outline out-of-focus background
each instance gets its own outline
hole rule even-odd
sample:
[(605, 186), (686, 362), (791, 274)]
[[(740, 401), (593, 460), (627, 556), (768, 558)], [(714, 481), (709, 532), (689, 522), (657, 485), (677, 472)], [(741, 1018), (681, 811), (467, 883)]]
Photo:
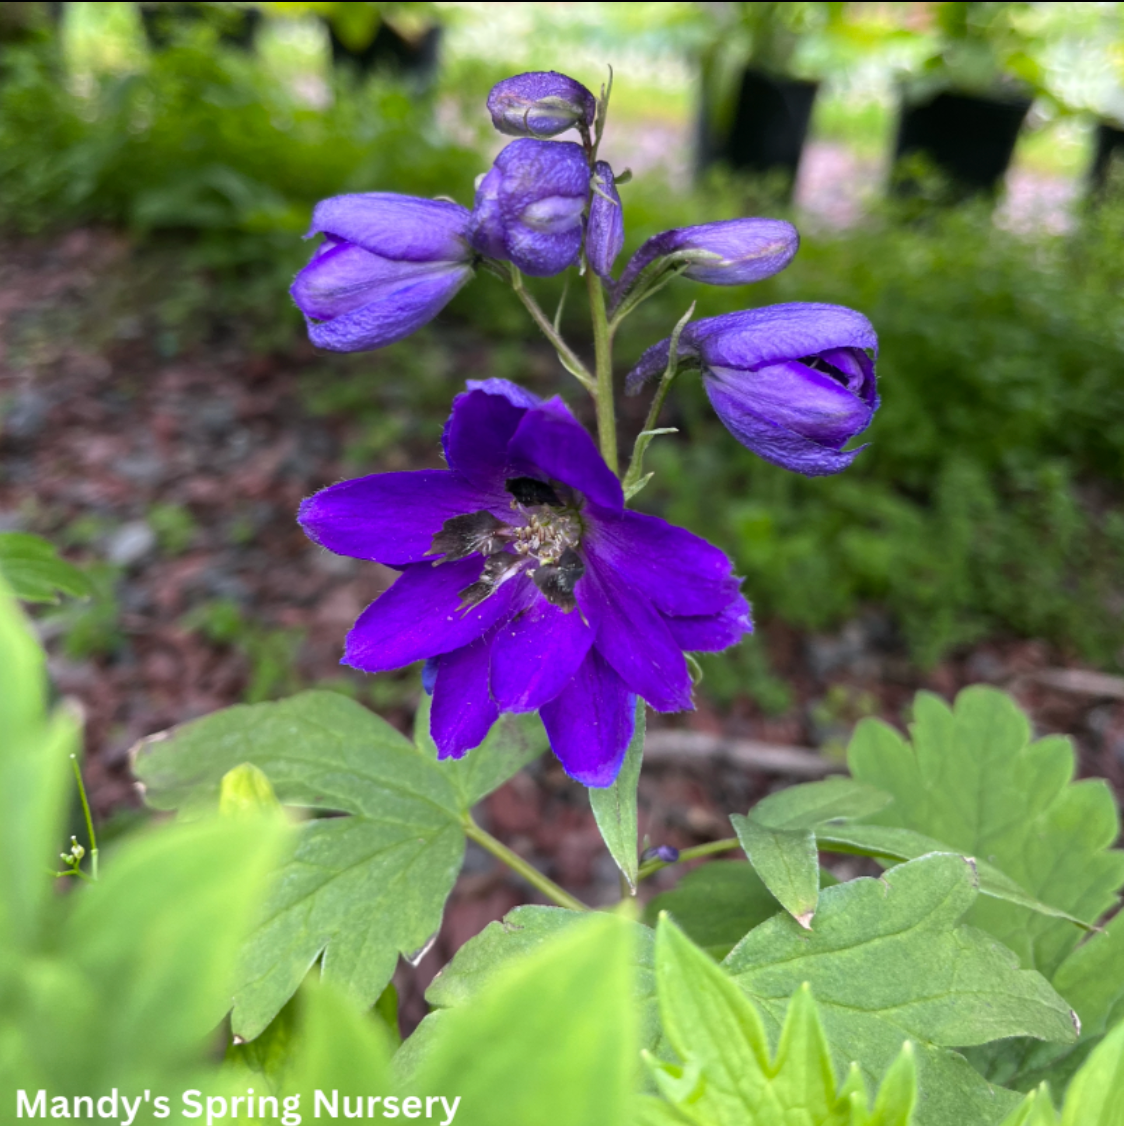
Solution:
[[(499, 281), (479, 276), (426, 331), (378, 353), (346, 357), (315, 353), (285, 291), (310, 249), (301, 239), (316, 200), (343, 191), (386, 190), (472, 201), (473, 183), (502, 145), (483, 107), (491, 83), (523, 69), (561, 69), (599, 90), (610, 64), (616, 74), (604, 156), (636, 177), (624, 190), (628, 252), (662, 228), (735, 215), (791, 216), (804, 236), (796, 263), (769, 283), (725, 290), (676, 282), (635, 316), (620, 337), (622, 368), (698, 299), (698, 316), (782, 300), (832, 300), (864, 311), (880, 331), (883, 404), (856, 465), (842, 476), (808, 481), (761, 463), (729, 438), (689, 379), (677, 390), (667, 423), (682, 433), (654, 444), (644, 506), (715, 540), (733, 555), (755, 609), (757, 634), (734, 655), (706, 660), (695, 714), (658, 719), (641, 799), (652, 841), (683, 846), (728, 834), (723, 818), (796, 771), (830, 770), (857, 719), (874, 713), (901, 725), (912, 693), (987, 681), (1013, 690), (1041, 728), (1075, 735), (1083, 769), (1124, 786), (1124, 3), (342, 3), (4, 3), (0, 16), (0, 529), (41, 533), (90, 570), (99, 594), (39, 613), (56, 688), (85, 704), (94, 805), (111, 829), (138, 815), (126, 754), (137, 738), (236, 701), (261, 701), (313, 685), (345, 691), (406, 726), (420, 691), (417, 670), (366, 678), (337, 665), (345, 630), (394, 573), (328, 555), (306, 542), (293, 521), (300, 498), (342, 476), (440, 464), (439, 434), (451, 398), (466, 378), (509, 376), (582, 405), (578, 390)], [(582, 794), (547, 760), (494, 795), (485, 814), (493, 831), (585, 896), (615, 883)], [(479, 855), (471, 861), (435, 958), (524, 897)], [(579, 302), (570, 301), (564, 328), (585, 348)], [(645, 404), (631, 402), (621, 426), (630, 439)], [(547, 305), (562, 288), (549, 279), (535, 286)]]

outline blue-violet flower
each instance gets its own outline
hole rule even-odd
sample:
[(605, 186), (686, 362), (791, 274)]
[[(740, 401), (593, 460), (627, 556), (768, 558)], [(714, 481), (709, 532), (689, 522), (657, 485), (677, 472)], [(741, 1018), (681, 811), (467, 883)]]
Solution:
[(501, 81), (492, 88), (487, 99), (487, 106), (496, 130), (504, 134), (526, 137), (552, 137), (574, 126), (587, 130), (594, 120), (596, 105), (594, 95), (581, 83), (557, 71), (524, 73)]
[(432, 319), (472, 276), (474, 254), (467, 241), (470, 213), (456, 203), (385, 193), (339, 195), (321, 202), (315, 208), (308, 238), (320, 232), (325, 236), (308, 265), (299, 272), (289, 292), (307, 319), (311, 342), (325, 349), (348, 352), (378, 348), (404, 338)]
[(611, 167), (604, 160), (595, 163), (586, 240), (586, 254), (590, 266), (598, 276), (604, 279), (609, 277), (614, 262), (623, 246), (624, 240), (623, 209)]
[[(679, 358), (699, 363), (708, 397), (723, 423), (738, 441), (768, 461), (808, 476), (827, 475), (846, 469), (863, 447), (845, 451), (841, 447), (868, 427), (879, 405), (873, 356), (877, 355), (877, 337), (867, 318), (852, 309), (829, 304), (789, 303), (748, 310), (688, 323), (679, 340)], [(645, 382), (665, 370), (669, 352), (669, 338), (649, 348), (626, 379), (626, 390), (635, 394)]]
[(583, 234), (583, 214), (590, 195), (590, 172), (583, 149), (577, 143), (519, 139), (505, 146), (477, 187), (469, 239), (474, 248), (487, 257), (510, 260), (524, 273), (531, 276), (553, 276), (578, 262)]
[(631, 737), (638, 696), (661, 712), (692, 708), (691, 681), (683, 650), (718, 651), (733, 645), (751, 628), (749, 610), (727, 556), (706, 541), (663, 520), (625, 509), (621, 484), (602, 459), (593, 441), (559, 398), (544, 402), (506, 380), (474, 382), (456, 398), (442, 439), (449, 469), (379, 474), (338, 483), (303, 501), (299, 519), (309, 537), (335, 553), (382, 562), (402, 574), (360, 617), (347, 637), (343, 663), (373, 673), (427, 660), (423, 682), (432, 693), (431, 732), (442, 757), (459, 757), (482, 741), (500, 713), (540, 711), (553, 750), (571, 776), (589, 786), (607, 786), (615, 780)]
[(795, 227), (787, 221), (764, 218), (741, 218), (667, 230), (647, 240), (629, 260), (615, 289), (616, 303), (633, 287), (642, 271), (652, 263), (662, 259), (670, 266), (685, 266), (683, 276), (702, 283), (717, 285), (739, 285), (760, 281), (782, 270), (791, 262), (799, 246), (799, 236)]

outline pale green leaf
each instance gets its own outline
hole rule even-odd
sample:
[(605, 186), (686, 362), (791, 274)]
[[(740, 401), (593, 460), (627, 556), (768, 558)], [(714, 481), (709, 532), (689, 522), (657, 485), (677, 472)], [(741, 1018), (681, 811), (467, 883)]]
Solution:
[(424, 692), (415, 716), (414, 737), (417, 748), (425, 757), (436, 763), (441, 774), (448, 779), (456, 793), (460, 809), (466, 812), (544, 752), (549, 745), (539, 715), (502, 715), (481, 745), (471, 750), (461, 759), (438, 760), (437, 749), (428, 730), (432, 699)]
[(1048, 1085), (1044, 1084), (1031, 1093), (1023, 1103), (1019, 1104), (1003, 1122), (1001, 1126), (1058, 1126), (1058, 1117), (1052, 1101)]
[(11, 532), (0, 532), (0, 575), (7, 583), (17, 598), (31, 602), (58, 603), (60, 593), (80, 597), (87, 597), (94, 591), (90, 580), (78, 567), (60, 558), (54, 546), (47, 540), (27, 533)]
[(828, 823), (864, 817), (885, 808), (891, 801), (891, 796), (883, 791), (848, 778), (836, 777), (823, 780), (791, 786), (769, 795), (754, 806), (749, 815), (761, 824), (780, 829), (809, 829)]
[[(774, 1056), (771, 1051), (765, 1027), (753, 1003), (733, 981), (665, 917), (660, 920), (656, 945), (656, 963), (661, 1015), (667, 1037), (682, 1064), (650, 1061), (661, 1092), (686, 1120), (701, 1126), (785, 1126), (792, 1121), (813, 1126), (866, 1126), (871, 1117), (862, 1080), (855, 1074), (839, 1089), (826, 1036), (809, 986), (798, 987), (788, 1005)], [(875, 1112), (883, 1126), (907, 1126), (916, 1090), (908, 1048), (905, 1062), (898, 1061), (888, 1080), (893, 1088)]]
[(372, 1006), (388, 984), (400, 953), (409, 957), (424, 947), (440, 926), (444, 903), (460, 869), (464, 846), (458, 798), (446, 775), (385, 722), (340, 694), (312, 691), (278, 703), (230, 708), (141, 744), (134, 767), (146, 787), (148, 801), (157, 808), (196, 807), (216, 800), (223, 775), (234, 766), (249, 762), (266, 773), (281, 802), (349, 813), (350, 817), (313, 820), (300, 828), (293, 854), (278, 873), (261, 921), (246, 944), (242, 983), (236, 993), (232, 1028), (247, 1040), (261, 1032), (299, 986), (309, 968), (320, 958), (323, 979), (341, 987), (359, 1006)]
[(1067, 1092), (1061, 1119), (1062, 1126), (1124, 1126), (1124, 1023), (1109, 1034), (1093, 1052), (1074, 1077)]
[(586, 915), (524, 957), (507, 962), (475, 997), (472, 1005), (451, 1009), (438, 1026), (429, 1049), (409, 1088), (420, 1097), (461, 1096), (456, 1126), (510, 1126), (543, 1122), (556, 1126), (599, 1126), (630, 1121), (637, 1048), (632, 973), (637, 928), (609, 915)]
[(917, 1126), (962, 1126), (968, 1122), (993, 1123), (1013, 1106), (1013, 1096), (991, 1087), (953, 1048), (1020, 1034), (1071, 1043), (1077, 1036), (1069, 1008), (1038, 973), (1020, 969), (1013, 954), (988, 935), (958, 923), (977, 898), (974, 868), (961, 857), (938, 853), (892, 868), (880, 879), (859, 879), (822, 891), (814, 931), (806, 933), (785, 915), (777, 915), (750, 932), (729, 955), (725, 965), (777, 1029), (787, 1000), (805, 980), (812, 985), (838, 1065), (858, 1061), (869, 1081), (888, 1069), (905, 1039), (916, 1041), (921, 1099)]
[(605, 844), (634, 894), (638, 879), (639, 862), (637, 796), (646, 726), (645, 706), (643, 700), (638, 700), (636, 705), (634, 734), (628, 746), (623, 764), (615, 782), (610, 787), (592, 788), (588, 790), (591, 808)]
[(268, 778), (259, 768), (249, 763), (244, 763), (227, 772), (220, 782), (219, 811), (223, 816), (242, 816), (248, 814), (259, 814), (280, 808), (276, 795)]
[(819, 866), (815, 832), (810, 829), (794, 829), (772, 828), (760, 823), (752, 816), (733, 815), (730, 819), (740, 842), (751, 863), (768, 889), (802, 928), (810, 929), (819, 895)]
[[(1102, 780), (1074, 782), (1075, 756), (1069, 740), (1052, 736), (1031, 743), (1028, 720), (1008, 697), (994, 689), (976, 686), (962, 691), (953, 710), (933, 694), (918, 694), (910, 744), (879, 720), (864, 720), (857, 729), (847, 756), (853, 777), (894, 795), (894, 804), (869, 819), (876, 824), (912, 829), (993, 866), (1035, 899), (1080, 919), (1095, 920), (1111, 907), (1124, 880), (1124, 853), (1109, 850), (1119, 834), (1119, 819), (1112, 794)], [(1017, 953), (1024, 964), (1051, 975), (1081, 937), (1069, 922), (1044, 916), (1030, 908), (989, 897), (976, 902), (968, 921), (994, 934)]]

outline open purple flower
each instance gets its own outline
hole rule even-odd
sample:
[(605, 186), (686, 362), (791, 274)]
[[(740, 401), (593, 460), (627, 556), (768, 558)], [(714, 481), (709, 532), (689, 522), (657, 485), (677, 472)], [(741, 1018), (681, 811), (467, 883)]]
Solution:
[(582, 244), (583, 214), (590, 195), (590, 172), (583, 149), (576, 143), (520, 139), (505, 146), (477, 187), (469, 238), (473, 247), (487, 257), (510, 260), (524, 273), (531, 276), (554, 276), (577, 262)]
[(615, 289), (617, 303), (634, 286), (642, 271), (661, 260), (669, 267), (684, 266), (683, 276), (703, 283), (717, 285), (740, 285), (760, 281), (784, 269), (791, 261), (799, 247), (799, 235), (794, 226), (786, 221), (766, 218), (741, 218), (667, 230), (647, 240), (630, 259)]
[[(808, 476), (833, 474), (848, 467), (863, 447), (845, 451), (841, 447), (868, 427), (879, 404), (873, 358), (868, 353), (877, 354), (877, 337), (867, 318), (852, 309), (829, 304), (785, 303), (709, 318), (688, 324), (679, 340), (679, 357), (699, 363), (707, 394), (719, 417), (737, 440), (765, 459)], [(627, 378), (627, 392), (636, 393), (646, 381), (663, 372), (668, 360), (669, 339), (649, 347)]]
[(320, 348), (348, 352), (378, 348), (404, 338), (432, 319), (473, 275), (473, 252), (467, 241), (470, 212), (455, 203), (387, 193), (367, 193), (336, 196), (316, 205), (308, 238), (321, 232), (325, 237), (308, 264), (297, 276), (289, 292), (308, 321), (310, 340)]
[(597, 105), (594, 96), (584, 85), (563, 74), (550, 71), (524, 73), (501, 81), (492, 88), (487, 99), (487, 106), (495, 128), (503, 134), (526, 137), (552, 137), (572, 127), (588, 129), (594, 119)]
[(378, 561), (403, 573), (360, 617), (347, 638), (343, 663), (373, 673), (426, 659), (425, 683), (433, 695), (431, 731), (442, 757), (459, 757), (482, 741), (500, 713), (540, 711), (554, 751), (571, 776), (589, 786), (607, 786), (615, 779), (633, 731), (637, 696), (661, 712), (692, 708), (691, 682), (683, 652), (725, 650), (750, 630), (749, 608), (725, 554), (695, 535), (658, 518), (626, 510), (620, 483), (601, 458), (591, 438), (558, 398), (544, 403), (508, 381), (490, 378), (456, 397), (443, 439), (449, 469), (377, 474), (333, 485), (302, 503), (299, 520), (312, 540), (339, 554)]
[(611, 167), (607, 162), (599, 161), (594, 165), (593, 185), (586, 239), (586, 253), (590, 266), (598, 276), (604, 279), (609, 277), (614, 262), (623, 246), (624, 240), (623, 209)]

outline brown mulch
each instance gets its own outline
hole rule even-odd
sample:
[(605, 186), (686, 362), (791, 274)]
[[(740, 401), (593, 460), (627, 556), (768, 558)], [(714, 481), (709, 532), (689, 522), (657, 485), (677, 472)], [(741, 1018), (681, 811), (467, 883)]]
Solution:
[[(132, 276), (136, 254), (121, 236), (81, 229), (54, 240), (6, 244), (0, 266), (0, 527), (45, 534), (79, 561), (117, 560), (111, 582), (118, 603), (83, 656), (74, 655), (73, 606), (37, 612), (56, 691), (80, 701), (87, 719), (86, 775), (96, 813), (104, 822), (140, 803), (128, 767), (128, 750), (139, 738), (246, 698), (325, 683), (346, 689), (405, 729), (418, 691), (415, 673), (369, 679), (338, 665), (343, 636), (361, 609), (394, 579), (391, 570), (331, 556), (307, 542), (293, 519), (301, 497), (348, 474), (439, 464), (440, 418), (413, 418), (391, 353), (356, 358), (324, 358), (299, 340), (282, 354), (257, 354), (239, 337), (174, 342), (150, 320)], [(1036, 674), (1069, 663), (1042, 641), (998, 638), (958, 654), (926, 673), (910, 664), (888, 623), (874, 609), (829, 636), (809, 636), (777, 622), (763, 627), (774, 670), (792, 689), (793, 705), (781, 716), (766, 716), (746, 697), (720, 710), (702, 692), (696, 713), (653, 722), (777, 744), (837, 747), (861, 714), (878, 714), (897, 724), (916, 689), (925, 687), (950, 697), (965, 684), (988, 681), (1013, 691), (1040, 731), (1070, 733), (1078, 744), (1081, 774), (1105, 777), (1124, 795), (1124, 700)], [(584, 793), (548, 757), (486, 800), (481, 818), (492, 832), (589, 903), (607, 903), (617, 895), (618, 878), (601, 845)], [(744, 809), (785, 779), (739, 769), (719, 760), (655, 766), (641, 780), (642, 830), (656, 843), (685, 847), (729, 835), (727, 813)], [(421, 987), (467, 938), (517, 904), (534, 899), (528, 889), (473, 845), (441, 933), (417, 970), (399, 971), (407, 1027), (422, 1015)], [(461, 379), (494, 375), (490, 344), (461, 328), (443, 325), (418, 345), (450, 371), (444, 401)], [(216, 604), (236, 610), (255, 640), (209, 638), (200, 622)], [(322, 388), (354, 376), (374, 397), (366, 410), (323, 407)], [(564, 384), (548, 348), (525, 348), (521, 367), (543, 391)], [(189, 529), (178, 543), (160, 533), (155, 513), (171, 509), (187, 516)]]

